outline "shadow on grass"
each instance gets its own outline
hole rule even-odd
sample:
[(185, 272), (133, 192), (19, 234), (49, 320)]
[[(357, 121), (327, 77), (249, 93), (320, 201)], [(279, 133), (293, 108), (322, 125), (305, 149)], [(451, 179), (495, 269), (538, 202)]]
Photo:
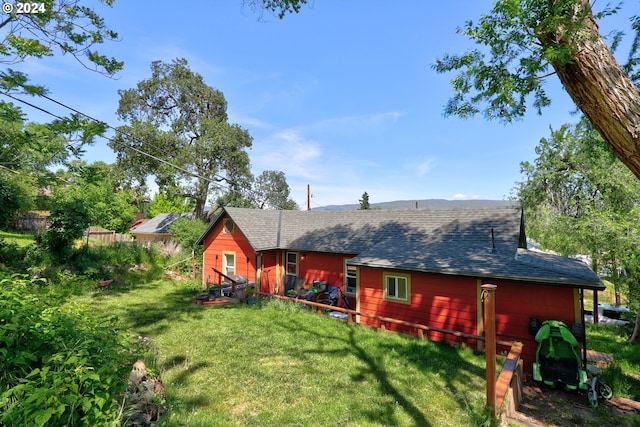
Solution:
[[(357, 342), (355, 331), (358, 326), (344, 325), (348, 329), (348, 338), (333, 336), (320, 330), (311, 330), (299, 324), (284, 323), (276, 325), (285, 329), (296, 328), (297, 334), (307, 334), (314, 340), (325, 339), (336, 340), (345, 344), (342, 348), (328, 350), (318, 346), (317, 350), (298, 355), (292, 353), (292, 357), (305, 358), (314, 353), (329, 354), (334, 357), (353, 355), (365, 365), (350, 376), (354, 383), (369, 381), (372, 376), (382, 395), (391, 396), (390, 403), (374, 411), (361, 413), (373, 422), (385, 425), (395, 425), (399, 421), (394, 417), (399, 405), (412, 420), (414, 425), (429, 426), (433, 424), (417, 406), (412, 403), (411, 396), (407, 396), (394, 386), (382, 360), (377, 355), (395, 352), (394, 357), (415, 366), (420, 370), (432, 373), (434, 377), (444, 380), (447, 395), (453, 395), (460, 409), (466, 412), (473, 421), (483, 422), (487, 417), (483, 408), (474, 408), (465, 398), (465, 391), (455, 384), (465, 384), (484, 377), (484, 369), (469, 362), (460, 356), (461, 349), (442, 343), (432, 343), (415, 340), (404, 346), (396, 346), (392, 348), (385, 344), (381, 344), (376, 354), (371, 354)], [(432, 387), (430, 383), (424, 387)]]
[(156, 335), (161, 333), (170, 328), (172, 323), (183, 320), (187, 317), (192, 320), (199, 320), (202, 316), (202, 306), (196, 305), (192, 299), (196, 294), (193, 288), (180, 284), (176, 284), (174, 289), (166, 290), (167, 284), (159, 281), (129, 286), (125, 285), (121, 286), (116, 284), (112, 287), (98, 290), (94, 293), (93, 298), (97, 303), (112, 296), (123, 294), (132, 294), (117, 307), (122, 313), (122, 319), (129, 328), (135, 331)]

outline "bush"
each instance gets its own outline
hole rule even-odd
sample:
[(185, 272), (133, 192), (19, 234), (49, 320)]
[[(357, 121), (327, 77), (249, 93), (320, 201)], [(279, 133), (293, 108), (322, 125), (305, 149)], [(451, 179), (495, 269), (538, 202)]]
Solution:
[(0, 237), (0, 264), (9, 267), (16, 268), (22, 265), (25, 254), (25, 249), (20, 249), (17, 244), (13, 242), (9, 242), (4, 239)]
[(131, 357), (126, 338), (120, 330), (116, 328), (114, 319), (98, 319), (86, 310), (72, 304), (56, 304), (50, 293), (45, 297), (38, 292), (37, 285), (44, 279), (30, 280), (22, 278), (0, 280), (0, 300), (4, 301), (0, 308), (0, 390), (0, 425), (109, 425), (118, 420), (120, 412), (119, 400), (127, 387), (126, 374), (130, 367)]
[(51, 211), (49, 228), (43, 237), (45, 245), (48, 250), (53, 257), (61, 261), (66, 261), (71, 252), (74, 242), (82, 236), (84, 231), (89, 225), (89, 213), (82, 200), (61, 200), (57, 202), (55, 207)]
[(171, 234), (173, 235), (173, 239), (177, 242), (184, 248), (190, 251), (195, 249), (197, 258), (202, 257), (203, 246), (196, 247), (195, 243), (207, 228), (207, 224), (198, 219), (180, 218), (171, 225), (169, 229)]

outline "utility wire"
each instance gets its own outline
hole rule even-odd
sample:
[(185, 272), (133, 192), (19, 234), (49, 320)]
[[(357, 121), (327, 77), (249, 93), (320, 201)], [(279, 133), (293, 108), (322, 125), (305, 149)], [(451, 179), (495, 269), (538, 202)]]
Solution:
[[(216, 174), (212, 175), (218, 179), (214, 180), (207, 178), (201, 177), (198, 175), (189, 171), (185, 170), (178, 166), (158, 158), (148, 153), (143, 152), (133, 147), (129, 147), (124, 144), (106, 137), (103, 137), (106, 139), (136, 151), (144, 155), (146, 155), (154, 159), (162, 162), (197, 178), (205, 179), (211, 183), (217, 183), (220, 181), (230, 181), (226, 178)], [(120, 130), (119, 130), (107, 123), (94, 118), (78, 110), (52, 98), (43, 93), (42, 97), (56, 104), (73, 112), (89, 119), (97, 123), (103, 124), (108, 128), (114, 131), (125, 135), (132, 139), (136, 139), (129, 134)]]
[[(221, 177), (215, 174), (213, 176), (219, 179), (213, 179), (201, 176), (163, 159), (134, 147), (128, 145), (124, 143), (103, 135), (98, 135), (109, 141), (129, 149), (167, 165), (197, 179), (201, 179), (225, 189), (229, 190), (229, 187), (220, 183), (221, 179), (231, 183), (227, 178)], [(130, 134), (123, 133), (107, 123), (96, 119), (90, 116), (64, 104), (45, 95), (41, 95), (46, 99), (75, 113), (85, 117), (99, 124), (103, 124), (110, 129), (124, 134), (133, 139)], [(42, 107), (41, 107), (17, 97), (7, 92), (1, 92), (1, 94), (37, 110), (56, 118), (60, 120), (64, 120), (64, 118)]]

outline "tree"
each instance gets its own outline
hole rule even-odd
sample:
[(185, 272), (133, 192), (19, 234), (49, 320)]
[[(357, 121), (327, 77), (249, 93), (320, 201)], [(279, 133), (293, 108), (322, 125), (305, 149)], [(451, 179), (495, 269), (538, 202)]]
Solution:
[(7, 230), (13, 226), (16, 213), (30, 206), (33, 197), (28, 193), (28, 189), (23, 186), (20, 179), (16, 179), (16, 175), (4, 173), (0, 170), (0, 230)]
[(229, 191), (216, 200), (219, 205), (259, 209), (299, 210), (299, 207), (295, 201), (290, 198), (290, 188), (287, 182), (284, 172), (271, 170), (263, 171), (256, 179), (251, 175), (246, 176), (238, 179), (234, 179)]
[(172, 187), (181, 187), (184, 196), (194, 200), (194, 218), (203, 218), (206, 199), (212, 190), (220, 190), (219, 183), (249, 173), (249, 159), (245, 149), (251, 147), (252, 139), (248, 132), (237, 125), (228, 123), (226, 110), (227, 104), (222, 92), (205, 84), (202, 76), (190, 70), (186, 59), (176, 59), (169, 63), (154, 61), (151, 65), (151, 78), (139, 82), (136, 88), (119, 91), (120, 99), (117, 114), (127, 125), (119, 127), (116, 136), (109, 144), (117, 152), (117, 164), (126, 170), (142, 185), (149, 175), (155, 175), (158, 187), (162, 190)]
[(203, 221), (199, 219), (180, 218), (169, 227), (169, 231), (172, 235), (174, 240), (184, 248), (195, 251), (195, 255), (200, 258), (204, 249), (203, 246), (196, 247), (195, 243), (207, 228), (207, 224)]
[(129, 229), (134, 220), (134, 213), (137, 209), (133, 204), (134, 196), (132, 191), (120, 188), (114, 176), (116, 172), (114, 166), (101, 162), (88, 164), (84, 161), (73, 161), (68, 165), (68, 169), (58, 172), (58, 176), (63, 184), (55, 189), (55, 200), (72, 198), (82, 202), (89, 217), (89, 225), (98, 226), (121, 233), (126, 233)]
[[(122, 69), (123, 63), (99, 53), (94, 47), (106, 41), (117, 41), (118, 34), (107, 28), (103, 19), (92, 9), (76, 0), (44, 0), (38, 3), (20, 2), (5, 2), (12, 11), (4, 10), (3, 19), (0, 23), (0, 64), (11, 65), (32, 58), (40, 58), (54, 55), (56, 49), (75, 58), (84, 66), (106, 75), (111, 76)], [(7, 90), (20, 89), (30, 93), (43, 94), (47, 92), (42, 86), (27, 85), (27, 75), (9, 69), (0, 72), (0, 88)], [(101, 2), (111, 6), (114, 0), (104, 0)], [(24, 13), (26, 6), (31, 13)], [(34, 14), (32, 8), (37, 8)]]
[(247, 4), (255, 11), (261, 13), (263, 9), (278, 15), (277, 16), (282, 20), (287, 13), (298, 13), (303, 5), (308, 3), (308, 0), (242, 0), (243, 4)]
[(630, 18), (635, 32), (627, 62), (621, 66), (611, 53), (619, 44), (621, 33), (616, 33), (610, 50), (600, 34), (596, 20), (617, 12), (621, 7), (607, 8), (593, 15), (590, 0), (497, 0), (489, 14), (481, 16), (477, 24), (469, 22), (457, 31), (487, 49), (486, 53), (479, 48), (460, 55), (446, 55), (433, 66), (438, 72), (461, 71), (451, 80), (455, 93), (446, 106), (446, 114), (453, 114), (465, 118), (482, 111), (488, 119), (497, 119), (508, 122), (525, 115), (527, 102), (533, 96), (533, 105), (539, 112), (551, 103), (543, 87), (544, 78), (555, 73), (575, 103), (605, 140), (613, 152), (636, 176), (640, 176), (640, 91), (636, 85), (639, 81), (640, 15)]
[(190, 200), (177, 196), (172, 197), (170, 189), (165, 192), (159, 192), (154, 196), (149, 205), (149, 217), (152, 218), (163, 213), (184, 213), (193, 210), (193, 204)]
[(74, 242), (82, 236), (84, 231), (90, 224), (90, 215), (83, 200), (77, 198), (73, 197), (65, 197), (57, 200), (55, 205), (50, 214), (49, 221), (49, 226), (43, 237), (43, 241), (50, 254), (59, 261), (66, 261), (68, 258), (73, 247)]
[(255, 201), (259, 209), (272, 209), (295, 210), (299, 210), (297, 203), (290, 198), (290, 188), (287, 182), (284, 172), (271, 170), (264, 171), (256, 178), (253, 191)]
[(50, 171), (51, 167), (64, 164), (70, 158), (78, 158), (83, 152), (82, 146), (93, 142), (94, 137), (103, 132), (104, 126), (97, 124), (90, 124), (70, 123), (71, 119), (56, 120), (50, 123), (44, 124), (28, 122), (21, 109), (11, 103), (0, 102), (0, 166), (21, 174), (35, 179), (34, 185), (45, 186), (51, 181), (53, 175)]
[[(619, 304), (620, 285), (627, 285), (631, 304), (640, 310), (639, 290), (640, 269), (637, 261), (640, 255), (640, 231), (637, 226), (640, 220), (640, 182), (611, 152), (600, 136), (587, 121), (583, 120), (576, 126), (564, 125), (559, 130), (552, 130), (550, 138), (542, 138), (536, 149), (537, 158), (534, 163), (521, 162), (521, 170), (525, 177), (518, 187), (518, 196), (527, 216), (528, 235), (538, 241), (544, 247), (567, 255), (586, 254), (590, 256), (594, 271), (603, 272), (610, 277), (616, 287), (616, 297)], [(618, 271), (625, 271), (627, 275), (619, 276)]]
[(370, 208), (369, 200), (369, 196), (367, 192), (365, 191), (362, 196), (362, 199), (359, 200), (360, 205), (359, 210), (369, 210)]

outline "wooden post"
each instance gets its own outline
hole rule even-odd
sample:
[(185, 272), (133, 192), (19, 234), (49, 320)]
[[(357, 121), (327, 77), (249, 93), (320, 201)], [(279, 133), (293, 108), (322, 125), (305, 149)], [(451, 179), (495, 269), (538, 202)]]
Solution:
[(486, 372), (486, 407), (490, 410), (492, 417), (495, 417), (496, 365), (496, 339), (495, 316), (495, 291), (498, 286), (491, 284), (485, 284), (481, 286), (482, 288), (482, 295), (484, 314), (485, 340)]
[(192, 268), (191, 279), (194, 280), (196, 279), (196, 273), (195, 256), (195, 252), (196, 251), (192, 250)]

